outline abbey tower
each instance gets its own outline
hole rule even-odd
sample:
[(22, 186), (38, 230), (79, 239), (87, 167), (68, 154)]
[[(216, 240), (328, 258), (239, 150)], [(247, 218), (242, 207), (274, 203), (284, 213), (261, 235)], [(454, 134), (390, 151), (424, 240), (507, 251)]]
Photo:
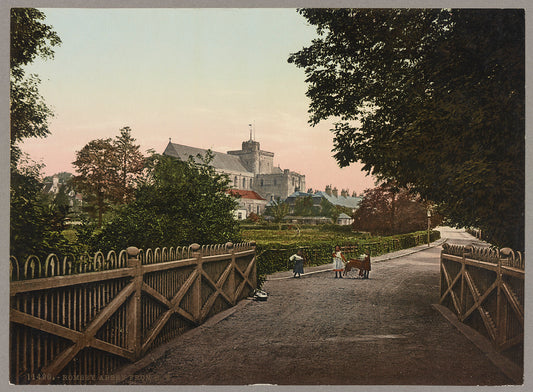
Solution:
[[(262, 197), (268, 201), (275, 200), (283, 200), (296, 191), (305, 190), (305, 175), (286, 169), (274, 166), (274, 153), (261, 150), (260, 143), (254, 140), (250, 133), (250, 139), (242, 142), (242, 149), (224, 153), (213, 151), (213, 159), (211, 163), (217, 171), (227, 174), (234, 189), (255, 191)], [(172, 143), (170, 140), (163, 154), (186, 160), (191, 156), (195, 157), (199, 154), (204, 155), (208, 150)]]
[(234, 155), (238, 156), (245, 167), (256, 175), (259, 174), (271, 174), (273, 167), (273, 161), (274, 153), (266, 151), (260, 150), (260, 143), (251, 139), (250, 140), (242, 142), (242, 149), (240, 150), (230, 151), (226, 152), (230, 155)]

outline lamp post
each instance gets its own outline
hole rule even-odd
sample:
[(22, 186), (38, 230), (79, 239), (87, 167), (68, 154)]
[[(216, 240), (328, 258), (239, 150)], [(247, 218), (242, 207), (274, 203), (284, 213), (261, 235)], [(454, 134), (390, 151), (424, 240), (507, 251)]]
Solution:
[(431, 212), (428, 208), (427, 213), (428, 222), (427, 229), (427, 238), (428, 248), (430, 245), (430, 232), (431, 216)]

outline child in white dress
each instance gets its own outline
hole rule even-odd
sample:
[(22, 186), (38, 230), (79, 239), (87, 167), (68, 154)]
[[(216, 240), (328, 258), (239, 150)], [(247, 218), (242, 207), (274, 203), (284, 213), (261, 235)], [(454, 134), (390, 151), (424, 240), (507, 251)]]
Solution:
[(333, 269), (335, 272), (335, 278), (342, 278), (342, 273), (344, 269), (344, 264), (346, 263), (346, 259), (341, 250), (339, 245), (338, 245), (336, 246), (335, 247), (335, 251), (333, 254)]

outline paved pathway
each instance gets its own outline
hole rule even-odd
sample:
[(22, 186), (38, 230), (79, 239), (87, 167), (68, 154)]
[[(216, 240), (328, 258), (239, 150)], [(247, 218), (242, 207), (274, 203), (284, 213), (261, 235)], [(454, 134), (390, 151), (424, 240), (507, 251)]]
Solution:
[[(287, 274), (279, 273), (270, 277), (264, 285), (269, 297), (266, 302), (245, 301), (213, 320), (158, 349), (134, 365), (122, 370), (118, 375), (130, 375), (122, 384), (197, 385), (238, 385), (261, 384), (296, 385), (502, 385), (514, 383), (476, 346), (447, 321), (433, 306), (439, 299), (439, 263), (440, 247), (438, 243), (375, 258), (370, 279), (335, 279), (332, 271), (308, 270), (301, 279), (285, 279)], [(473, 237), (452, 231), (451, 236), (460, 236), (459, 241), (474, 241)]]

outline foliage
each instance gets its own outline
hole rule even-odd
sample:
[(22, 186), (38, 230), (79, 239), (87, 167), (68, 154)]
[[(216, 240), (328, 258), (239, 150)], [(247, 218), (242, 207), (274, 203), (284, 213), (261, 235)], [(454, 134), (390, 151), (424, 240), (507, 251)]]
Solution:
[(496, 245), (524, 249), (525, 87), (524, 10), (510, 9), (304, 9), (299, 11), (317, 30), (319, 37), (309, 46), (290, 56), (288, 61), (305, 70), (310, 102), (310, 123), (314, 125), (331, 117), (339, 120), (333, 129), (335, 157), (342, 167), (354, 162), (362, 162), (365, 170), (382, 180), (396, 180), (399, 186), (413, 189), (425, 200), (435, 202), (451, 222), (457, 225), (478, 227), (484, 231)]
[(62, 196), (57, 197), (51, 202), (41, 191), (43, 185), (41, 181), (41, 165), (33, 163), (22, 156), (17, 167), (11, 169), (11, 177), (10, 196), (11, 200), (10, 217), (10, 254), (21, 261), (31, 255), (36, 255), (42, 258), (46, 257), (49, 253), (64, 254), (75, 251), (73, 245), (62, 235), (66, 215), (68, 208), (63, 202)]
[(187, 245), (194, 242), (202, 244), (213, 243), (240, 242), (238, 223), (233, 219), (233, 212), (236, 207), (236, 200), (228, 194), (229, 181), (226, 175), (217, 173), (210, 163), (213, 156), (209, 154), (198, 163), (193, 160), (183, 161), (171, 157), (154, 154), (147, 161), (148, 173), (135, 192), (135, 199), (130, 203), (119, 208), (114, 217), (88, 239), (92, 251), (100, 250), (123, 249), (129, 246), (136, 246), (140, 248)]
[(117, 184), (119, 183), (118, 170), (119, 162), (110, 138), (93, 140), (86, 144), (81, 150), (76, 153), (76, 159), (73, 164), (79, 174), (72, 179), (73, 183), (78, 192), (83, 193), (88, 204), (98, 215), (98, 226), (102, 226), (102, 219), (104, 211), (109, 208), (109, 203), (118, 200), (117, 189)]
[(70, 208), (70, 200), (66, 192), (67, 185), (63, 184), (59, 186), (57, 194), (53, 198), (51, 204), (51, 208), (55, 210), (61, 214), (63, 225), (66, 218), (69, 212)]
[(61, 40), (51, 27), (41, 22), (46, 16), (41, 12), (31, 8), (11, 8), (10, 67), (10, 115), (12, 159), (15, 163), (20, 156), (20, 151), (16, 144), (26, 137), (45, 137), (50, 133), (48, 127), (48, 120), (53, 114), (44, 101), (38, 90), (40, 79), (35, 75), (26, 76), (23, 67), (34, 61), (38, 57), (45, 59), (53, 58), (54, 52), (52, 48), (60, 44)]
[(281, 223), (283, 219), (289, 212), (289, 205), (284, 202), (274, 200), (271, 205), (267, 206), (265, 210), (264, 215), (273, 217), (273, 221), (278, 224), (281, 230)]
[(253, 212), (252, 212), (247, 216), (246, 221), (248, 222), (257, 223), (262, 221), (262, 217), (259, 215)]
[(144, 166), (144, 157), (140, 151), (140, 146), (134, 144), (135, 140), (131, 135), (131, 127), (125, 127), (120, 130), (120, 136), (116, 137), (113, 143), (118, 159), (118, 180), (117, 186), (118, 197), (122, 199), (123, 202), (127, 202), (132, 199), (136, 182), (142, 173)]
[(312, 196), (308, 195), (309, 196), (305, 196), (297, 197), (295, 200), (294, 210), (293, 215), (298, 216), (317, 216), (318, 210), (314, 208), (313, 203)]
[(83, 193), (91, 211), (98, 215), (98, 226), (102, 225), (104, 212), (108, 210), (113, 203), (125, 203), (132, 198), (136, 181), (141, 177), (144, 166), (144, 158), (139, 150), (139, 146), (134, 144), (135, 139), (131, 137), (131, 130), (128, 126), (120, 129), (120, 134), (114, 140), (110, 138), (93, 140), (86, 144), (76, 155), (76, 159), (73, 163), (79, 174), (72, 179), (77, 190)]
[[(352, 227), (356, 230), (367, 231), (381, 235), (390, 235), (394, 233), (398, 234), (412, 232), (418, 230), (422, 230), (427, 227), (427, 205), (421, 201), (419, 196), (414, 195), (407, 190), (388, 184), (383, 184), (375, 188), (365, 190), (363, 198), (358, 209), (354, 215), (354, 220)], [(432, 221), (434, 227), (440, 222), (435, 218)]]
[(18, 146), (19, 142), (28, 137), (45, 137), (49, 134), (48, 121), (53, 114), (52, 110), (47, 106), (39, 91), (40, 78), (35, 74), (26, 75), (24, 67), (39, 57), (46, 59), (53, 58), (54, 52), (52, 48), (60, 44), (61, 40), (52, 27), (41, 22), (45, 19), (44, 13), (32, 8), (11, 8), (10, 37), (10, 148), (11, 152), (10, 173), (10, 254), (21, 260), (30, 255), (45, 256), (49, 253), (67, 252), (71, 250), (71, 245), (61, 233), (64, 227), (65, 217), (69, 207), (65, 205), (64, 194), (60, 193), (52, 202), (42, 194), (41, 165), (29, 162)]

